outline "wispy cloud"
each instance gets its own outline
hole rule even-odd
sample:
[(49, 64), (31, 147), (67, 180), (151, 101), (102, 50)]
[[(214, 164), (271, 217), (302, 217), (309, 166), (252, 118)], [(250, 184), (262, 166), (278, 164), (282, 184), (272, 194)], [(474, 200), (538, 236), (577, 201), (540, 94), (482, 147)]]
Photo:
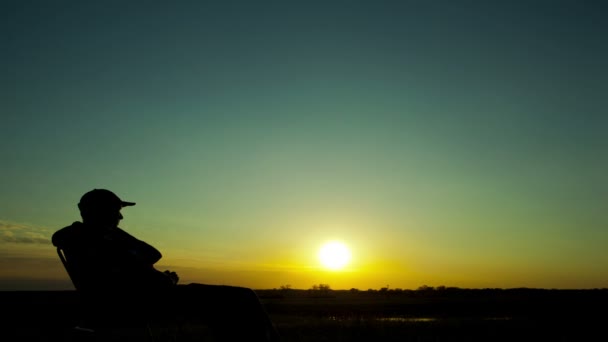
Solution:
[(5, 221), (0, 220), (0, 243), (34, 244), (49, 244), (50, 242), (48, 231), (46, 228), (28, 224)]

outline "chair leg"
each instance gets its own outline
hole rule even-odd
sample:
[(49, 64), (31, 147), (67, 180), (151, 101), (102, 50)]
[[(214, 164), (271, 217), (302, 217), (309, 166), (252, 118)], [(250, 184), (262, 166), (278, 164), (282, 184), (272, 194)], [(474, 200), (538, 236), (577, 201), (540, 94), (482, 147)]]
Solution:
[(152, 328), (149, 324), (144, 327), (113, 327), (92, 329), (82, 326), (75, 326), (70, 329), (66, 338), (64, 338), (65, 342), (155, 342), (156, 338)]
[(79, 326), (75, 326), (69, 330), (69, 334), (67, 340), (70, 342), (96, 342), (98, 339), (96, 331), (92, 329)]

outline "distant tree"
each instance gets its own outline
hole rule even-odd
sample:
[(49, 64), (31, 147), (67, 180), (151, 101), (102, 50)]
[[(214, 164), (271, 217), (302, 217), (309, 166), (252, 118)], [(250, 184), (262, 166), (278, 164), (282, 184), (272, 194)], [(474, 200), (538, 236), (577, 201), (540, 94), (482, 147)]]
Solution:
[(416, 290), (421, 291), (433, 291), (434, 289), (434, 287), (426, 285), (423, 285), (421, 286)]
[(292, 286), (289, 284), (284, 284), (286, 285), (281, 285), (280, 288), (280, 290), (285, 290), (283, 291), (290, 290), (292, 289)]
[(316, 284), (311, 287), (312, 288), (308, 290), (310, 295), (314, 297), (329, 297), (334, 295), (334, 293), (331, 289), (330, 285), (321, 283), (322, 284)]
[(319, 284), (318, 286), (318, 290), (326, 292), (331, 291), (330, 285), (328, 284)]
[(322, 283), (320, 284), (316, 284), (312, 286), (311, 290), (314, 291), (327, 292), (331, 291), (331, 288), (329, 284), (326, 284)]

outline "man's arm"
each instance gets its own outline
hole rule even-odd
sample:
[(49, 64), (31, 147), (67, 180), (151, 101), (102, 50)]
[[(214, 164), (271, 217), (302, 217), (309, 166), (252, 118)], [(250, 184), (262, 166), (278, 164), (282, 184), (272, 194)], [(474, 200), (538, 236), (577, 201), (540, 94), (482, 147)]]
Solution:
[(140, 260), (145, 263), (151, 264), (155, 264), (157, 262), (162, 258), (162, 254), (157, 249), (143, 241), (137, 239), (137, 244), (131, 251), (139, 261)]
[(129, 253), (139, 262), (146, 264), (152, 265), (159, 261), (162, 257), (162, 253), (154, 247), (147, 243), (134, 237), (123, 230), (117, 227), (116, 229), (120, 236), (121, 240), (126, 243), (126, 247)]

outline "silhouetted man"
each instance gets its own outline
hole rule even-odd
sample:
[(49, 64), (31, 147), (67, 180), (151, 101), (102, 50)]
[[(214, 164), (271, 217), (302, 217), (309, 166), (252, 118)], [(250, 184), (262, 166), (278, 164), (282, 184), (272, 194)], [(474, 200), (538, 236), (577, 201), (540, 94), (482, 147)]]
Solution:
[(198, 284), (178, 285), (179, 276), (174, 272), (157, 270), (154, 265), (163, 256), (156, 248), (134, 237), (117, 226), (122, 218), (121, 208), (135, 205), (135, 203), (123, 201), (113, 192), (103, 189), (95, 189), (84, 194), (78, 204), (82, 220), (59, 230), (52, 237), (53, 245), (62, 247), (70, 266), (70, 275), (78, 291), (102, 304), (118, 302), (126, 305), (115, 310), (126, 310), (128, 316), (134, 319), (140, 314), (151, 315), (155, 317), (172, 317), (176, 315), (188, 318), (196, 317), (204, 320), (219, 332), (219, 337), (225, 337), (229, 340), (254, 341), (278, 341), (278, 334), (255, 293), (250, 289), (240, 287)]

